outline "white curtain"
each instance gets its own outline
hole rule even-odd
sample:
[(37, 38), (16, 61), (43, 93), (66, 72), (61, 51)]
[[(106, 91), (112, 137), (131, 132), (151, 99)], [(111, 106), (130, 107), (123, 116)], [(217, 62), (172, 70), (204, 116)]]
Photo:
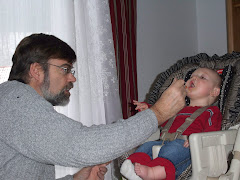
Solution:
[[(70, 103), (64, 107), (56, 107), (57, 111), (66, 115), (88, 126), (95, 124), (102, 124), (111, 123), (122, 117), (120, 104), (116, 66), (112, 35), (110, 14), (109, 9), (108, 0), (18, 0), (0, 0), (0, 65), (0, 69), (11, 66), (11, 58), (17, 45), (22, 38), (30, 34), (42, 32), (55, 35), (69, 44), (75, 51), (77, 55), (77, 61), (74, 65), (76, 72), (77, 81), (72, 89)], [(56, 178), (61, 177), (67, 174), (72, 174), (79, 169), (56, 166)], [(105, 179), (114, 179), (112, 165), (107, 166), (109, 170)], [(3, 78), (3, 72), (0, 74)]]

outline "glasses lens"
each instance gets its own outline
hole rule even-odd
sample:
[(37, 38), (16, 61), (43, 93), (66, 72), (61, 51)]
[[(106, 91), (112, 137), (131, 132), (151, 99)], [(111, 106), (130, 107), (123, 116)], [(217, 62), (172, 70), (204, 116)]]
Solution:
[(71, 70), (71, 73), (74, 77), (75, 73), (75, 70)]

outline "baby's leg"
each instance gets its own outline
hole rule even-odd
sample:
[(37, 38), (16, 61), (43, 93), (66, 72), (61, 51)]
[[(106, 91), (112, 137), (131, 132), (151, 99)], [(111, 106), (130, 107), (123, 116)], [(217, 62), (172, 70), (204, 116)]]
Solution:
[(149, 167), (144, 165), (138, 164), (140, 163), (135, 163), (135, 165), (134, 169), (137, 175), (141, 177), (142, 179), (147, 180), (161, 180), (166, 178), (166, 174), (164, 166), (159, 166)]

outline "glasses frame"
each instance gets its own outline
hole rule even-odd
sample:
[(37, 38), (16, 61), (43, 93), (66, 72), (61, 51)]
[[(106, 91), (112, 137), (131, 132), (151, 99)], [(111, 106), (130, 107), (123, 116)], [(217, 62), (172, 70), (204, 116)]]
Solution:
[(63, 69), (64, 74), (66, 75), (70, 73), (74, 76), (75, 74), (75, 69), (74, 71), (71, 67), (71, 69), (66, 67), (60, 66), (54, 64), (48, 63), (46, 63), (46, 64), (54, 66), (60, 68), (62, 71)]

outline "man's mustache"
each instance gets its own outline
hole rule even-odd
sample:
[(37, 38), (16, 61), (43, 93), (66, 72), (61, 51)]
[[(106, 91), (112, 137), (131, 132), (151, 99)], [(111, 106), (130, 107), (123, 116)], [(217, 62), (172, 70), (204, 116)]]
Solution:
[(73, 83), (71, 82), (66, 86), (65, 86), (64, 90), (69, 90), (73, 88)]

